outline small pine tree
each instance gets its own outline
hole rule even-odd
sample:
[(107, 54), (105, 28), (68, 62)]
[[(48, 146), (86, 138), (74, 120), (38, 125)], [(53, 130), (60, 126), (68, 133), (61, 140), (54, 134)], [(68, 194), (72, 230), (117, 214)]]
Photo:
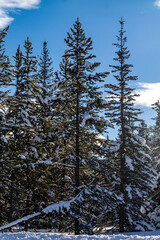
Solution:
[(52, 91), (51, 88), (53, 85), (53, 76), (54, 76), (52, 64), (53, 64), (51, 57), (50, 59), (50, 54), (47, 46), (47, 42), (45, 41), (43, 44), (43, 50), (39, 59), (39, 68), (40, 66), (39, 73), (39, 81), (41, 85), (42, 89), (43, 97), (50, 96), (52, 95)]
[(15, 56), (13, 56), (13, 57), (15, 61), (14, 75), (15, 81), (15, 86), (16, 88), (15, 95), (18, 95), (21, 88), (21, 84), (23, 76), (23, 70), (22, 66), (23, 62), (23, 54), (21, 50), (20, 49), (20, 45), (18, 45), (17, 51)]

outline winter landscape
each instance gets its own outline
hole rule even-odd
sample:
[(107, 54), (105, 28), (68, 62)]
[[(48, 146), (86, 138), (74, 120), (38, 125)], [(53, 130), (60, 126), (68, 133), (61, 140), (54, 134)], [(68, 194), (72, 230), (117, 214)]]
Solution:
[(117, 240), (160, 239), (160, 61), (160, 0), (119, 0), (100, 0), (83, 0), (79, 1), (71, 0), (0, 0), (0, 239), (61, 239), (94, 240), (98, 239)]

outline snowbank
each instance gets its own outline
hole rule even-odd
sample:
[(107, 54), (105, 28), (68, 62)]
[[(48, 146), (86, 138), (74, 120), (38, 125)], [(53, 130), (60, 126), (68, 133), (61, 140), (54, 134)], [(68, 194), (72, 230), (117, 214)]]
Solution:
[(64, 234), (46, 233), (33, 233), (29, 232), (25, 233), (26, 232), (18, 233), (4, 233), (0, 234), (0, 240), (22, 240), (26, 239), (33, 240), (160, 240), (160, 231), (156, 231), (152, 232), (134, 233), (114, 234), (105, 234), (93, 235), (89, 236), (87, 235), (83, 235), (77, 236)]

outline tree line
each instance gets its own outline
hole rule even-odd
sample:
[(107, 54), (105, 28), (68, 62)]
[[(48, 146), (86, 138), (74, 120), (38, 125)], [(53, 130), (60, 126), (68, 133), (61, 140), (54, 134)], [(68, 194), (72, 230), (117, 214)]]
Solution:
[[(8, 27), (0, 32), (0, 164), (0, 226), (34, 213), (40, 212), (49, 205), (68, 201), (68, 207), (55, 208), (52, 212), (44, 213), (36, 218), (19, 225), (26, 231), (30, 228), (38, 229), (42, 228), (53, 229), (58, 232), (70, 232), (91, 234), (109, 229), (122, 232), (151, 230), (155, 227), (160, 227), (160, 164), (160, 146), (159, 142), (160, 136), (160, 102), (156, 102), (153, 107), (156, 111), (155, 125), (149, 128), (140, 117), (142, 111), (135, 106), (136, 95), (134, 89), (130, 87), (130, 82), (138, 79), (131, 74), (133, 65), (129, 63), (130, 53), (126, 45), (127, 40), (125, 32), (123, 19), (119, 20), (120, 28), (115, 45), (116, 50), (111, 72), (115, 79), (115, 83), (108, 84), (109, 72), (97, 72), (100, 62), (96, 62), (96, 56), (92, 54), (92, 40), (86, 36), (78, 17), (65, 40), (67, 48), (62, 57), (59, 71), (53, 71), (53, 63), (48, 49), (47, 42), (44, 42), (42, 52), (39, 58), (34, 56), (32, 44), (29, 38), (25, 41), (23, 52), (19, 45), (14, 58), (14, 64), (11, 63), (5, 49), (5, 38), (8, 32)], [(115, 126), (119, 127), (116, 140), (111, 140), (106, 130)], [(14, 86), (15, 91), (12, 95), (10, 91)]]

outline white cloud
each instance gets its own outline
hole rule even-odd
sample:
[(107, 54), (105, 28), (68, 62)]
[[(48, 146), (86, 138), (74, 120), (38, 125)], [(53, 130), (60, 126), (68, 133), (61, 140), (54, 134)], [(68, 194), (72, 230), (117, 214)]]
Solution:
[(2, 28), (10, 24), (10, 23), (15, 19), (9, 16), (9, 12), (12, 10), (27, 9), (33, 9), (38, 7), (41, 1), (42, 0), (0, 0), (0, 28)]
[(159, 8), (160, 8), (160, 0), (156, 0), (154, 3), (154, 7), (155, 6)]
[(138, 83), (138, 84), (141, 88), (136, 91), (140, 96), (136, 98), (136, 104), (138, 104), (143, 106), (152, 107), (150, 106), (156, 102), (156, 101), (160, 99), (160, 84), (159, 82), (157, 83)]

